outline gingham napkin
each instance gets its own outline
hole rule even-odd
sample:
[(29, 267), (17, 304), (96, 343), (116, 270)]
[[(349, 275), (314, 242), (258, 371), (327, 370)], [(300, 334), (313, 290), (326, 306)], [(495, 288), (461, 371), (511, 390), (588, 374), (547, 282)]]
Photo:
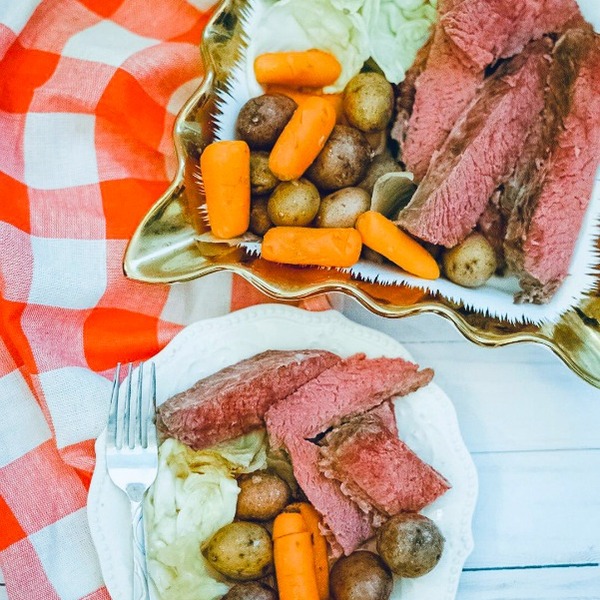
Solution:
[(0, 563), (10, 600), (108, 599), (88, 529), (86, 511), (87, 489), (94, 463), (93, 443), (106, 421), (113, 368), (118, 361), (147, 359), (165, 345), (185, 324), (265, 299), (241, 282), (222, 274), (175, 287), (141, 285), (123, 278), (121, 263), (126, 243), (144, 213), (165, 189), (175, 167), (171, 131), (177, 111), (198, 83), (202, 73), (198, 45), (212, 0), (0, 0), (0, 406)]

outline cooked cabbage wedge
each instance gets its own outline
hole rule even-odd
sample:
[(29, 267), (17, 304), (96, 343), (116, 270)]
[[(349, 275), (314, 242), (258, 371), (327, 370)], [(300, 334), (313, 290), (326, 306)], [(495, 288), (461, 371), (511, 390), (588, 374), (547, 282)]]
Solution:
[(219, 529), (234, 520), (239, 489), (235, 477), (240, 474), (266, 468), (266, 434), (260, 430), (200, 451), (195, 451), (172, 438), (165, 440), (160, 447), (158, 475), (146, 498), (144, 512), (147, 536), (147, 556), (150, 575), (161, 600), (213, 600), (224, 595), (230, 587), (209, 566), (200, 552), (201, 546)]

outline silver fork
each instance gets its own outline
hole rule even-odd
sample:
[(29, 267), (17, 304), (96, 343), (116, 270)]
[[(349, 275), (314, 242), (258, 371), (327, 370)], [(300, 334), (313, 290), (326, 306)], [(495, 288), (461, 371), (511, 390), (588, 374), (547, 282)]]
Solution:
[(149, 591), (145, 547), (145, 535), (143, 521), (142, 505), (145, 493), (156, 477), (158, 465), (157, 441), (154, 420), (156, 405), (156, 375), (154, 363), (150, 365), (150, 390), (146, 392), (143, 379), (144, 363), (140, 363), (135, 394), (132, 395), (132, 364), (129, 362), (127, 375), (123, 383), (124, 391), (119, 395), (120, 364), (117, 365), (112, 390), (111, 405), (107, 429), (106, 460), (108, 474), (114, 483), (127, 494), (130, 501), (133, 535), (133, 600), (149, 599)]

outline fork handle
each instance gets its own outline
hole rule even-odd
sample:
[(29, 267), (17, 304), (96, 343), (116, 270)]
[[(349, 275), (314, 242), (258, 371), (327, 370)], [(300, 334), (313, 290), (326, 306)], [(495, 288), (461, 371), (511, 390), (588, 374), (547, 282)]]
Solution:
[(145, 534), (144, 527), (142, 506), (143, 502), (139, 502), (131, 501), (133, 540), (133, 600), (149, 600), (150, 598), (147, 572)]

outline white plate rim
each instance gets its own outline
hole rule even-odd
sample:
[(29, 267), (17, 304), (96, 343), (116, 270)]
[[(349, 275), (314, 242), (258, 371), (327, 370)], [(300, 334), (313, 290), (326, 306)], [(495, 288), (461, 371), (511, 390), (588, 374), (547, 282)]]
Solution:
[[(224, 330), (259, 326), (271, 322), (283, 322), (289, 326), (286, 331), (280, 330), (280, 335), (293, 343), (295, 333), (304, 332), (310, 327), (322, 329), (326, 333), (339, 335), (370, 344), (375, 344), (381, 350), (380, 355), (398, 356), (412, 361), (410, 353), (397, 341), (388, 335), (351, 321), (335, 310), (312, 312), (289, 306), (277, 304), (264, 304), (247, 308), (218, 317), (196, 322), (184, 328), (158, 353), (151, 359), (158, 365), (168, 362), (184, 348), (197, 343), (203, 344), (214, 335), (221, 335)], [(112, 483), (107, 474), (104, 455), (105, 445), (105, 431), (95, 440), (96, 464), (89, 491), (87, 513), (91, 536), (97, 551), (105, 585), (114, 600), (129, 598), (131, 594), (131, 570), (125, 566), (130, 563), (130, 543), (124, 537), (118, 543), (108, 530), (115, 525), (110, 513), (120, 513), (121, 521), (126, 522), (130, 516), (127, 498)], [(460, 543), (452, 557), (452, 569), (442, 596), (436, 596), (440, 600), (451, 600), (455, 598), (463, 566), (473, 547), (472, 520), (478, 493), (477, 472), (471, 456), (462, 439), (455, 409), (450, 399), (433, 381), (425, 389), (442, 410), (446, 440), (461, 463), (464, 488), (461, 492)], [(275, 345), (265, 340), (256, 352)], [(323, 342), (322, 347), (328, 350), (327, 337), (318, 340)]]

